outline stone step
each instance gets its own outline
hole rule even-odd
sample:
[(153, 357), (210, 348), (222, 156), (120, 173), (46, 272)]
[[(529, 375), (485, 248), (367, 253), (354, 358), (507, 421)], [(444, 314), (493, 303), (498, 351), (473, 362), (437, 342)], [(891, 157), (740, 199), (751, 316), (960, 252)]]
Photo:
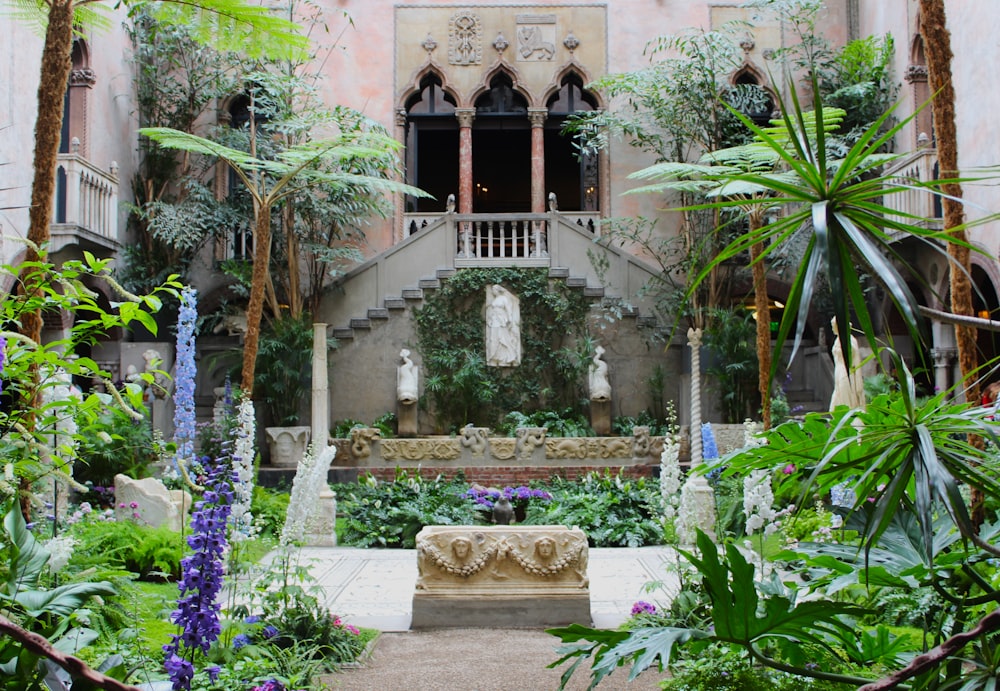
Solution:
[(442, 286), (440, 280), (436, 278), (430, 279), (422, 279), (418, 281), (418, 287), (425, 290), (432, 289), (438, 289)]
[(362, 329), (371, 329), (371, 321), (366, 318), (352, 318), (349, 323), (351, 328), (355, 330)]
[(572, 288), (587, 288), (587, 281), (586, 277), (574, 277), (570, 276), (565, 279), (566, 285)]
[(367, 315), (369, 320), (387, 320), (389, 317), (389, 309), (385, 307), (380, 308), (369, 308)]
[(405, 288), (401, 291), (402, 293), (402, 297), (406, 300), (423, 300), (423, 289), (419, 288)]
[(605, 294), (605, 288), (602, 286), (588, 286), (584, 288), (584, 297), (603, 298)]
[(568, 278), (570, 274), (570, 269), (563, 267), (550, 267), (548, 275), (551, 278), (557, 279), (564, 278)]
[(436, 275), (438, 279), (444, 280), (450, 278), (455, 275), (457, 270), (453, 268), (440, 268), (436, 270)]
[(350, 340), (354, 338), (354, 330), (349, 327), (337, 327), (332, 329), (332, 337), (338, 340)]
[(384, 307), (389, 310), (402, 310), (406, 308), (406, 300), (402, 297), (386, 297), (383, 301)]

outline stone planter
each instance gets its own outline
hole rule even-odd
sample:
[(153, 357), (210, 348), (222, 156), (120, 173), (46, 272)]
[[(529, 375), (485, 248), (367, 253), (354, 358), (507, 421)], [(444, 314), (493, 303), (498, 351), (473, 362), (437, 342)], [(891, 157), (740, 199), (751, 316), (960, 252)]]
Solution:
[(270, 452), (270, 465), (277, 467), (296, 467), (305, 454), (311, 435), (311, 428), (307, 426), (295, 426), (293, 427), (269, 427), (265, 430)]

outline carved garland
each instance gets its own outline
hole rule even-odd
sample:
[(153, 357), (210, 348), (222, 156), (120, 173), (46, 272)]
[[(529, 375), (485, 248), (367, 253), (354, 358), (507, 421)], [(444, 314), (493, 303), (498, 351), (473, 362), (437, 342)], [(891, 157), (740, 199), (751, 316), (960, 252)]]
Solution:
[(451, 561), (433, 544), (427, 543), (421, 547), (433, 563), (445, 572), (462, 577), (468, 577), (480, 571), (498, 550), (498, 544), (485, 550), (477, 557), (468, 564), (461, 566)]
[(507, 552), (515, 563), (516, 563), (526, 572), (542, 576), (547, 577), (557, 574), (567, 569), (570, 565), (578, 562), (583, 549), (583, 545), (577, 545), (575, 548), (565, 554), (550, 565), (545, 565), (539, 562), (524, 557), (516, 551), (506, 545)]

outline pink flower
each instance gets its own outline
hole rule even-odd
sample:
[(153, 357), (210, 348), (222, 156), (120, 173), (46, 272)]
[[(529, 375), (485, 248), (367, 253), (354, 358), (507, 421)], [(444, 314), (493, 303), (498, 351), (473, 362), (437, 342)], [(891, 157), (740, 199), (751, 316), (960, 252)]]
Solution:
[(137, 509), (139, 505), (136, 501), (130, 502), (129, 507), (129, 508), (136, 509)]
[(345, 627), (347, 631), (354, 635), (359, 635), (360, 633), (359, 629), (353, 625), (347, 624)]
[(784, 467), (782, 471), (785, 475), (789, 475), (793, 474), (796, 470), (796, 465), (789, 463)]

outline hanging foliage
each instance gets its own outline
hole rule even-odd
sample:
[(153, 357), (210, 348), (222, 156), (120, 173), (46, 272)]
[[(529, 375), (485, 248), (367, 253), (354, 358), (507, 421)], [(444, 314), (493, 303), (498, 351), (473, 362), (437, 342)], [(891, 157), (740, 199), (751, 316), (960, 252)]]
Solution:
[[(442, 288), (428, 296), (416, 314), (418, 349), (422, 356), (428, 402), (436, 417), (436, 427), (441, 430), (454, 430), (468, 423), (484, 426), (496, 426), (506, 412), (572, 408), (583, 411), (585, 373), (588, 366), (591, 344), (585, 336), (589, 302), (580, 291), (574, 291), (562, 281), (549, 281), (547, 269), (486, 268), (482, 269), (463, 269), (443, 283)], [(520, 366), (509, 368), (490, 367), (486, 365), (485, 348), (484, 308), (487, 286), (499, 284), (517, 296), (520, 302), (522, 358)]]

